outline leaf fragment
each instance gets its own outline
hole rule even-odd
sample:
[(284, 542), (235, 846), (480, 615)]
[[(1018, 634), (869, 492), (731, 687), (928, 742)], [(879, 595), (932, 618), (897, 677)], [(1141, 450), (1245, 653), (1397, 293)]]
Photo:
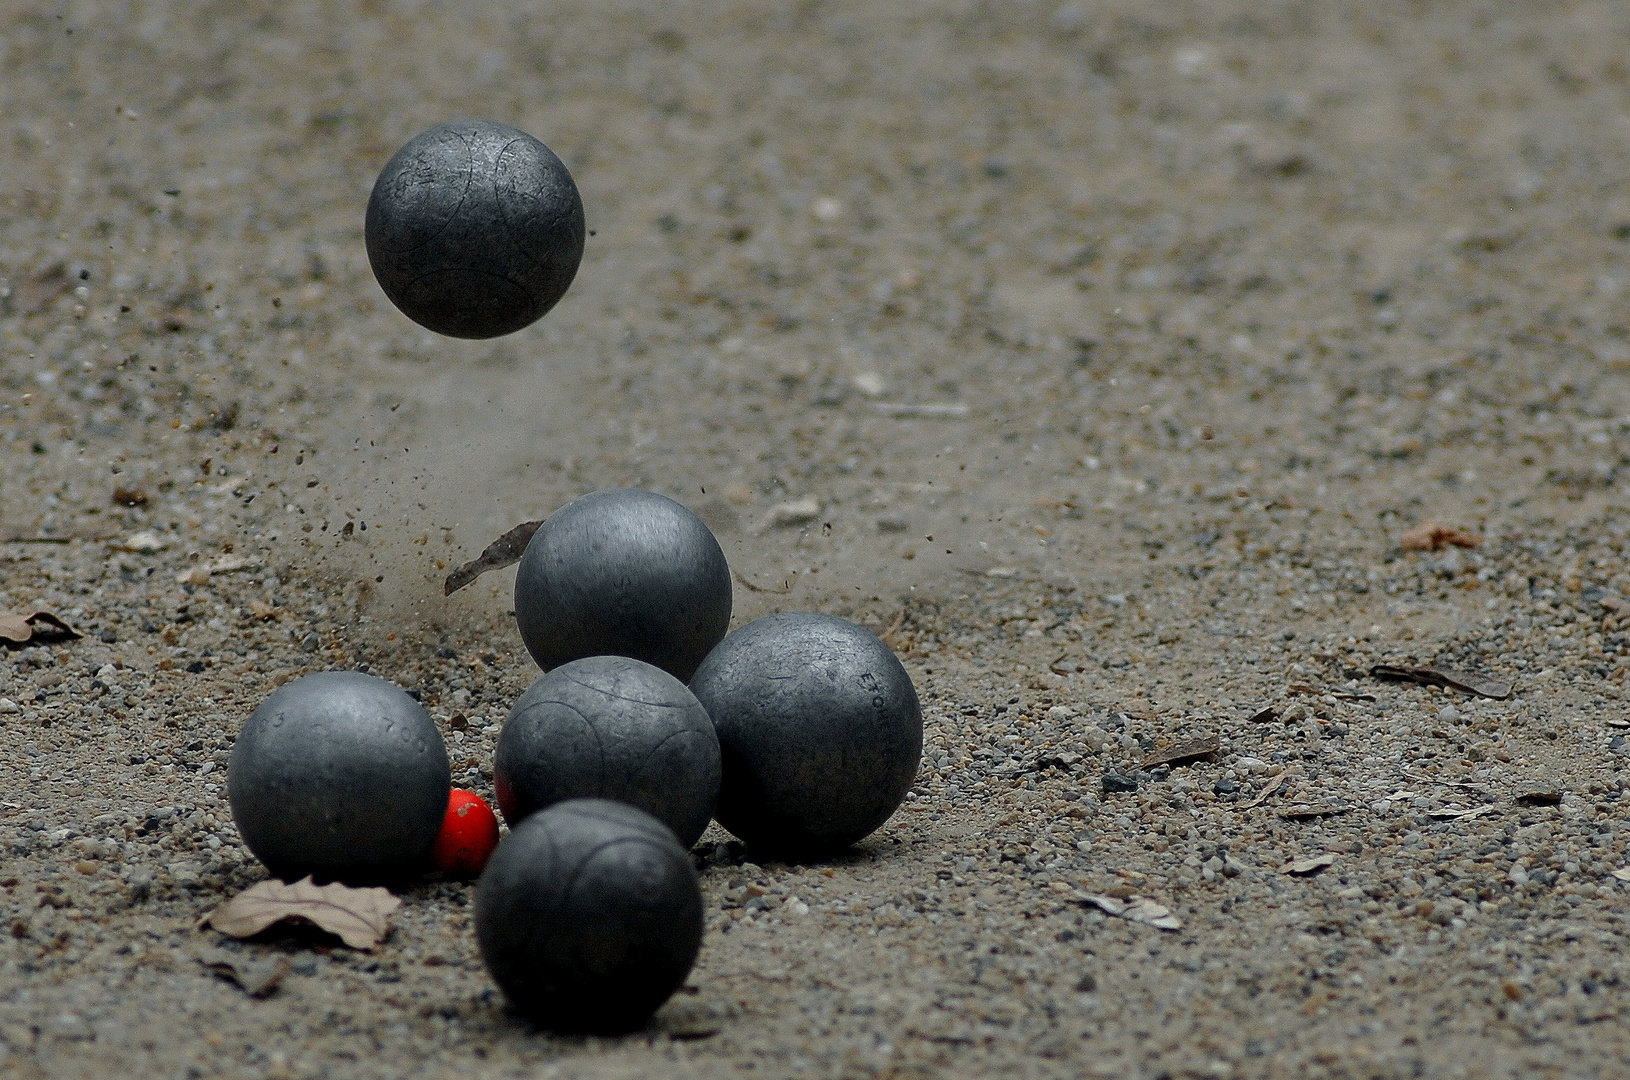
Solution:
[(201, 922), (233, 937), (250, 937), (283, 920), (307, 921), (340, 938), (347, 946), (369, 952), (389, 933), (389, 916), (401, 902), (385, 888), (354, 888), (337, 883), (317, 887), (309, 876), (292, 885), (272, 878), (255, 884), (205, 916)]
[(1327, 867), (1331, 866), (1336, 860), (1336, 854), (1328, 852), (1317, 855), (1289, 861), (1279, 868), (1279, 873), (1300, 876), (1312, 875)]
[(1164, 764), (1172, 767), (1204, 761), (1215, 760), (1220, 748), (1220, 738), (1216, 733), (1187, 740), (1161, 750), (1154, 751), (1145, 757), (1141, 765), (1145, 770)]
[(1459, 528), (1443, 525), (1434, 521), (1428, 521), (1406, 531), (1399, 537), (1400, 548), (1405, 551), (1436, 551), (1446, 546), (1474, 549), (1480, 547), (1482, 542), (1480, 538)]
[(0, 611), (0, 640), (10, 644), (23, 644), (31, 641), (48, 642), (76, 639), (81, 636), (75, 629), (53, 613), (43, 610), (37, 610), (27, 615)]
[(508, 531), (486, 547), (477, 558), (455, 569), (446, 578), (444, 584), (444, 596), (448, 596), (471, 583), (484, 573), (512, 565), (521, 559), (533, 535), (542, 524), (541, 519), (521, 523)]
[(1172, 913), (1169, 908), (1145, 897), (1134, 895), (1124, 900), (1110, 895), (1078, 893), (1077, 897), (1080, 901), (1097, 907), (1109, 915), (1144, 924), (1165, 931), (1179, 931), (1183, 925), (1181, 919)]
[(1428, 811), (1426, 817), (1438, 820), (1464, 820), (1480, 816), (1495, 809), (1495, 804), (1486, 804), (1471, 808), (1449, 807)]
[(278, 956), (258, 960), (233, 957), (221, 950), (207, 957), (200, 957), (199, 963), (209, 972), (238, 986), (252, 998), (264, 998), (270, 995), (292, 969), (286, 957)]
[(1306, 821), (1346, 813), (1354, 808), (1349, 804), (1319, 803), (1317, 804), (1300, 804), (1281, 810), (1278, 816), (1283, 820), (1292, 821)]
[(1283, 784), (1288, 774), (1282, 772), (1271, 778), (1258, 793), (1254, 799), (1244, 805), (1241, 809), (1251, 809), (1261, 804)]
[(1371, 668), (1370, 675), (1375, 678), (1397, 681), (1409, 681), (1425, 685), (1440, 686), (1458, 690), (1482, 697), (1503, 700), (1510, 697), (1513, 688), (1512, 683), (1442, 667), (1377, 664)]

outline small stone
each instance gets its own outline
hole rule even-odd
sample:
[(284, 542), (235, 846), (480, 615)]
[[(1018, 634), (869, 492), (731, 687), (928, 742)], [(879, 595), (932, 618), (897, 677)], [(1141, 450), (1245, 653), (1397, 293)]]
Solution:
[(65, 1012), (51, 1018), (47, 1025), (48, 1030), (57, 1038), (68, 1041), (86, 1041), (94, 1038), (94, 1033), (90, 1025), (82, 1015), (72, 1012)]
[(1101, 780), (1102, 790), (1107, 794), (1136, 792), (1138, 788), (1138, 782), (1134, 777), (1118, 772), (1106, 772)]
[(874, 372), (867, 372), (855, 376), (852, 381), (852, 385), (861, 393), (868, 397), (874, 398), (882, 396), (887, 390), (886, 384), (881, 375)]
[(812, 496), (786, 502), (771, 508), (765, 520), (770, 527), (792, 527), (810, 523), (819, 517), (822, 509), (821, 502)]
[(137, 532), (112, 546), (122, 550), (145, 554), (149, 554), (162, 550), (168, 546), (167, 542), (156, 533), (151, 531)]

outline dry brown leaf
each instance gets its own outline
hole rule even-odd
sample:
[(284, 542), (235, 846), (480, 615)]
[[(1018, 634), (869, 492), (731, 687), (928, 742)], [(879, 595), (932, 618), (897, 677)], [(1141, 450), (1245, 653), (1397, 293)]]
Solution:
[(1220, 749), (1219, 735), (1211, 734), (1205, 736), (1185, 741), (1151, 753), (1144, 758), (1141, 767), (1147, 769), (1164, 764), (1174, 767), (1206, 760), (1214, 760)]
[(444, 595), (449, 595), (466, 586), (488, 571), (502, 568), (518, 562), (523, 555), (532, 537), (543, 522), (539, 520), (524, 522), (511, 529), (486, 547), (478, 558), (458, 567), (444, 581)]
[(340, 938), (346, 945), (367, 952), (384, 939), (389, 930), (388, 917), (401, 903), (385, 888), (356, 888), (337, 883), (317, 887), (309, 876), (291, 885), (273, 878), (255, 884), (205, 916), (202, 922), (234, 937), (250, 937), (283, 920), (307, 921)]
[(1301, 804), (1283, 809), (1278, 815), (1281, 819), (1291, 821), (1304, 821), (1343, 814), (1353, 809), (1351, 805), (1327, 803)]
[(80, 638), (80, 634), (64, 621), (51, 612), (40, 610), (27, 615), (0, 611), (0, 640), (15, 644), (21, 644), (31, 641), (53, 642)]
[(1311, 875), (1333, 864), (1336, 860), (1335, 854), (1327, 852), (1318, 855), (1290, 861), (1279, 868), (1279, 873), (1293, 875)]
[(1250, 809), (1259, 805), (1264, 801), (1283, 784), (1288, 774), (1280, 772), (1268, 781), (1253, 800), (1245, 804), (1241, 809)]
[(1401, 774), (1407, 779), (1446, 786), (1476, 790), (1487, 786), (1486, 785), (1457, 781), (1453, 781), (1405, 772)]
[(278, 956), (256, 960), (252, 958), (233, 957), (219, 952), (199, 959), (206, 970), (237, 985), (253, 998), (263, 998), (269, 996), (290, 972), (291, 967), (286, 957)]
[(1483, 815), (1495, 809), (1493, 803), (1471, 808), (1444, 808), (1427, 812), (1427, 817), (1438, 820), (1464, 820)]
[(1139, 896), (1122, 899), (1110, 895), (1077, 893), (1079, 900), (1097, 907), (1109, 915), (1144, 924), (1161, 930), (1172, 931), (1181, 930), (1183, 922), (1166, 907), (1152, 900)]
[(1510, 697), (1513, 687), (1511, 683), (1442, 667), (1378, 664), (1370, 669), (1371, 677), (1396, 681), (1410, 681), (1425, 685), (1441, 686), (1497, 700), (1503, 700)]
[(1482, 546), (1480, 538), (1461, 529), (1428, 521), (1406, 531), (1400, 537), (1400, 548), (1406, 551), (1436, 551), (1446, 546), (1454, 546), (1471, 549)]

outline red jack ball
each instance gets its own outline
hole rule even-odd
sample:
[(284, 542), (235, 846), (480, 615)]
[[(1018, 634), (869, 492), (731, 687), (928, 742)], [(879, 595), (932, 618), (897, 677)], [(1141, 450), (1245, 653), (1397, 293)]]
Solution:
[(455, 788), (451, 792), (445, 818), (432, 852), (432, 860), (436, 869), (450, 875), (464, 877), (475, 877), (480, 874), (499, 842), (499, 826), (496, 816), (487, 802), (472, 792)]

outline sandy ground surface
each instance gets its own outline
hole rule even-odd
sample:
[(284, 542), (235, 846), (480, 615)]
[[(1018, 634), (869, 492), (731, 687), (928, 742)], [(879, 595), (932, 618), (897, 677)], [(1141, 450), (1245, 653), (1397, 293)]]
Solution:
[[(1627, 1047), (1625, 759), (1630, 427), (1630, 13), (1617, 4), (1025, 3), (561, 4), (263, 3), (14, 3), (0, 20), (0, 609), (57, 611), (86, 637), (0, 655), (0, 1075), (190, 1077), (644, 1076), (1595, 1077), (1622, 1071)], [(886, 632), (919, 685), (928, 724), (922, 779), (897, 818), (848, 856), (808, 867), (762, 864), (715, 830), (698, 847), (710, 915), (702, 957), (689, 983), (643, 1032), (618, 1040), (549, 1038), (507, 1014), (476, 958), (463, 883), (409, 889), (394, 937), (372, 956), (296, 934), (242, 945), (193, 928), (197, 917), (262, 873), (234, 836), (222, 783), (233, 732), (271, 686), (305, 671), (364, 665), (417, 691), (447, 731), (457, 778), (488, 792), (493, 736), (529, 679), (501, 572), (446, 600), (439, 578), (509, 526), (611, 484), (641, 484), (685, 500), (714, 524), (738, 575), (737, 622), (777, 608), (820, 608)], [(463, 114), (517, 123), (555, 147), (579, 179), (594, 235), (575, 287), (543, 324), (494, 343), (438, 341), (390, 309), (367, 270), (360, 227), (372, 176), (420, 128)], [(1373, 680), (1378, 662), (1442, 662), (1517, 685), (1509, 701)], [(1402, 552), (1401, 533), (1431, 519), (1469, 531), (1480, 548)], [(1164, 931), (1106, 913), (1088, 894), (1169, 906), (1183, 927)], [(291, 970), (270, 997), (254, 999), (204, 965), (260, 970), (282, 958)], [(1217, 760), (1145, 769), (1150, 754), (1214, 734)]]

